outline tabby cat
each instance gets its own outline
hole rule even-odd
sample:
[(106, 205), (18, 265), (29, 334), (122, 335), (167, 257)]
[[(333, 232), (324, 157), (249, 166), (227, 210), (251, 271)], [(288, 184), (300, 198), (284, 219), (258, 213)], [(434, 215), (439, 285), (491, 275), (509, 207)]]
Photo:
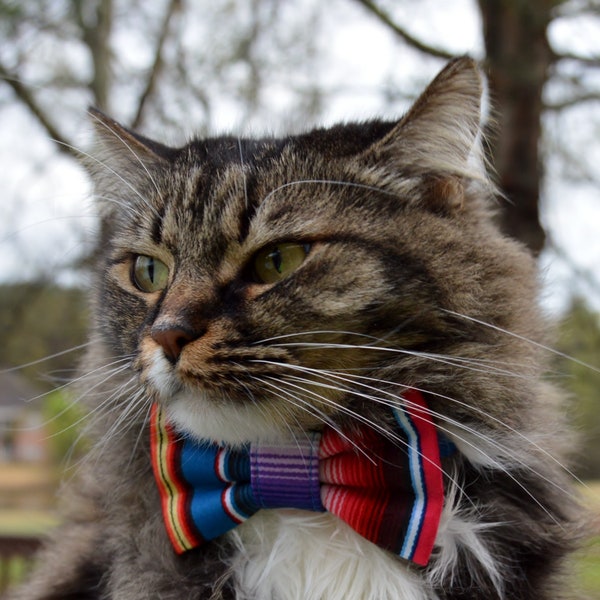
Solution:
[[(63, 492), (66, 519), (44, 547), (30, 581), (14, 595), (21, 600), (109, 599), (380, 600), (555, 600), (568, 597), (562, 563), (574, 545), (577, 505), (564, 464), (571, 441), (561, 415), (559, 395), (544, 379), (545, 327), (538, 306), (535, 261), (516, 243), (499, 234), (493, 223), (494, 188), (487, 179), (481, 155), (481, 75), (473, 60), (464, 57), (450, 62), (401, 120), (345, 124), (288, 137), (198, 139), (177, 150), (142, 137), (92, 110), (98, 146), (88, 162), (101, 221), (97, 244), (91, 340), (79, 385), (82, 399), (89, 404), (91, 451)], [(190, 509), (169, 497), (155, 441), (164, 433), (171, 443), (235, 455), (270, 445), (295, 450), (332, 435), (378, 472), (399, 473), (386, 479), (409, 481), (406, 491), (382, 491), (384, 502), (368, 519), (380, 519), (379, 537), (401, 530), (402, 551), (380, 544), (328, 510), (268, 505), (234, 527), (180, 548), (173, 548), (174, 506)], [(419, 525), (428, 530), (420, 560), (404, 551), (418, 503), (426, 508)], [(415, 450), (414, 440), (398, 430), (401, 419), (410, 414), (425, 443), (436, 437), (429, 450)], [(369, 431), (388, 444), (391, 459), (370, 443)], [(419, 497), (418, 475), (432, 482), (432, 491)], [(177, 474), (196, 460), (187, 459), (172, 468)], [(416, 460), (403, 471), (398, 463)]]

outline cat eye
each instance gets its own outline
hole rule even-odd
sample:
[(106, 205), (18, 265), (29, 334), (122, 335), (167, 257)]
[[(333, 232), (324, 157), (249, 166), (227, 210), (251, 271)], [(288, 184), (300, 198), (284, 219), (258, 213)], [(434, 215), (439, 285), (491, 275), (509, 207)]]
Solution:
[(282, 243), (265, 247), (256, 254), (252, 263), (254, 277), (257, 282), (268, 284), (275, 283), (283, 279), (296, 270), (304, 261), (310, 249), (310, 244), (294, 243)]
[(161, 261), (153, 257), (142, 255), (137, 255), (132, 267), (131, 276), (132, 281), (137, 288), (144, 292), (150, 293), (163, 290), (167, 286), (169, 274), (168, 267)]

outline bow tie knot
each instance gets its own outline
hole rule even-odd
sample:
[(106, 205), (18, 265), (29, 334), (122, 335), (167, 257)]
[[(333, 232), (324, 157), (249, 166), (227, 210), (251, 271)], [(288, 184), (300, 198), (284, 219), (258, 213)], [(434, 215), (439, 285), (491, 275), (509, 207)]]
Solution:
[(172, 543), (177, 552), (181, 553), (218, 537), (249, 518), (260, 509), (293, 508), (319, 512), (328, 511), (345, 521), (362, 536), (380, 546), (420, 565), (427, 565), (438, 528), (443, 502), (443, 487), (439, 444), (436, 430), (421, 394), (410, 389), (410, 399), (405, 395), (405, 408), (393, 409), (397, 430), (387, 436), (367, 426), (354, 433), (341, 433), (327, 425), (321, 433), (309, 432), (284, 444), (250, 444), (241, 448), (226, 448), (210, 442), (198, 442), (177, 433), (167, 421), (165, 412), (157, 405), (153, 406), (151, 424), (153, 469), (160, 493), (164, 520)]

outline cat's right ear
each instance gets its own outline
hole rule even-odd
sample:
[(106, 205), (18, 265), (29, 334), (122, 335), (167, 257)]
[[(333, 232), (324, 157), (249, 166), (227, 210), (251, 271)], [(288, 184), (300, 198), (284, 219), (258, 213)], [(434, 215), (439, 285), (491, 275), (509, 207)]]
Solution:
[(476, 62), (466, 56), (452, 61), (439, 73), (404, 116), (389, 133), (370, 148), (369, 152), (380, 164), (385, 162), (408, 173), (418, 174), (435, 172), (469, 176), (472, 172), (469, 161), (473, 154), (478, 152), (478, 143), (481, 132), (481, 100), (483, 89), (482, 77)]
[(483, 87), (482, 77), (476, 62), (466, 56), (451, 61), (428, 86), (405, 116), (382, 138), (376, 141), (361, 157), (371, 165), (376, 165), (394, 173), (423, 178), (436, 188), (431, 195), (438, 207), (452, 208), (462, 205), (462, 185), (469, 181), (488, 182), (482, 149), (481, 106)]
[(114, 187), (125, 179), (133, 185), (138, 177), (147, 178), (149, 173), (161, 167), (167, 166), (174, 153), (173, 149), (146, 138), (124, 127), (114, 120), (95, 108), (88, 108), (88, 114), (94, 129), (94, 145), (92, 151), (84, 158), (83, 163), (98, 188)]

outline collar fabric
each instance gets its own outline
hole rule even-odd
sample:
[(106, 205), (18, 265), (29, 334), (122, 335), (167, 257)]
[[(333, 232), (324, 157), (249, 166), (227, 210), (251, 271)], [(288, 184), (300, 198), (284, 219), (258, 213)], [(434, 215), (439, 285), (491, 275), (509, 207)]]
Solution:
[(444, 493), (438, 434), (422, 394), (411, 388), (403, 393), (403, 406), (391, 408), (397, 426), (392, 434), (362, 424), (361, 429), (343, 432), (326, 425), (322, 432), (311, 432), (280, 445), (254, 443), (238, 448), (223, 447), (210, 441), (199, 441), (179, 433), (168, 423), (164, 409), (157, 404), (152, 406), (151, 423), (152, 466), (160, 494), (163, 516), (169, 537), (176, 552), (180, 554), (218, 537), (246, 520), (261, 509), (292, 508), (321, 512), (328, 511), (340, 518), (366, 539), (391, 552), (420, 566), (426, 566), (431, 555), (443, 507)]

